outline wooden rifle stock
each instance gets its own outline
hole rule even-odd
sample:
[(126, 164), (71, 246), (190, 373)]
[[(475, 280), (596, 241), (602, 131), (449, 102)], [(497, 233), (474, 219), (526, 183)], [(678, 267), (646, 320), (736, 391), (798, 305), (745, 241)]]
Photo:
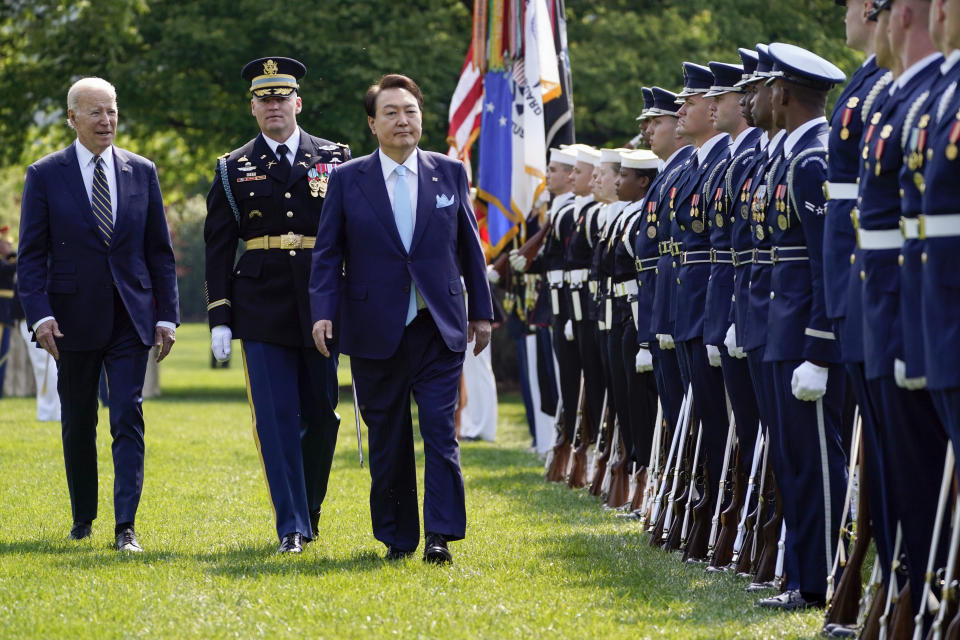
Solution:
[(768, 491), (768, 501), (773, 503), (772, 509), (768, 509), (770, 516), (763, 526), (759, 534), (764, 544), (758, 560), (754, 579), (754, 583), (768, 583), (774, 580), (783, 519), (782, 508), (782, 499), (775, 476), (772, 480), (772, 491)]
[(951, 628), (955, 629), (954, 633), (960, 632), (960, 620), (957, 616), (958, 585), (957, 580), (958, 558), (960, 558), (960, 505), (956, 505), (954, 511), (949, 551), (944, 574), (940, 606), (933, 623), (929, 637), (932, 640), (939, 640), (948, 635)]
[(609, 425), (609, 409), (605, 392), (601, 418), (601, 422), (596, 444), (597, 451), (595, 459), (595, 468), (591, 484), (588, 490), (588, 494), (599, 497), (602, 495), (602, 486), (607, 467), (612, 450), (610, 444), (612, 431)]
[(730, 501), (726, 509), (720, 515), (720, 529), (710, 557), (710, 567), (719, 568), (727, 566), (732, 560), (734, 542), (737, 534), (738, 518), (745, 502), (748, 479), (738, 445), (733, 472), (733, 484)]
[(772, 470), (768, 464), (767, 454), (769, 450), (769, 446), (765, 451), (763, 469), (756, 507), (748, 514), (745, 523), (745, 538), (737, 561), (736, 570), (737, 574), (743, 577), (751, 577), (755, 572), (759, 560), (760, 550), (762, 543), (759, 538), (764, 524), (769, 518), (769, 513), (772, 508), (769, 489), (769, 485), (772, 481)]
[(571, 444), (576, 447), (573, 451), (566, 475), (566, 481), (569, 488), (579, 488), (586, 485), (587, 465), (587, 450), (590, 439), (586, 424), (584, 408), (585, 402), (584, 379), (581, 374), (577, 416), (573, 440)]
[(855, 541), (843, 573), (828, 607), (825, 618), (825, 624), (841, 624), (847, 626), (856, 624), (859, 611), (859, 605), (862, 594), (861, 570), (867, 554), (872, 533), (867, 486), (868, 479), (861, 464), (860, 471), (860, 485), (857, 503), (857, 515)]
[(548, 482), (564, 482), (564, 473), (567, 467), (571, 450), (571, 446), (566, 437), (566, 433), (564, 421), (562, 400), (558, 403), (557, 414), (555, 424), (557, 430), (555, 443), (549, 455), (550, 459), (547, 467), (546, 478)]
[(693, 525), (684, 550), (683, 560), (690, 562), (703, 562), (707, 560), (711, 514), (714, 501), (711, 486), (711, 480), (706, 462), (702, 466), (702, 472), (704, 493), (692, 509)]
[(611, 469), (611, 476), (610, 487), (606, 502), (606, 505), (611, 508), (619, 508), (629, 501), (629, 462), (626, 456), (625, 448), (618, 437), (617, 442), (613, 442), (612, 446), (617, 447), (618, 454), (618, 458)]
[(897, 601), (890, 619), (887, 638), (893, 640), (908, 640), (913, 637), (914, 625), (914, 617), (912, 609), (912, 604), (911, 589), (909, 581), (905, 581), (905, 586), (900, 591), (897, 597)]
[(695, 444), (692, 437), (692, 425), (695, 421), (691, 419), (689, 433), (686, 433), (685, 446), (681, 448), (683, 454), (679, 459), (675, 474), (675, 491), (682, 488), (682, 493), (671, 496), (671, 502), (668, 508), (668, 519), (670, 524), (664, 534), (663, 550), (672, 551), (679, 549), (682, 541), (683, 516), (685, 512), (687, 502), (691, 499), (688, 477), (696, 471), (693, 467), (695, 452)]
[(504, 285), (508, 282), (507, 278), (508, 278), (510, 269), (509, 260), (509, 251), (503, 250), (492, 264), (492, 269), (499, 275), (499, 283)]

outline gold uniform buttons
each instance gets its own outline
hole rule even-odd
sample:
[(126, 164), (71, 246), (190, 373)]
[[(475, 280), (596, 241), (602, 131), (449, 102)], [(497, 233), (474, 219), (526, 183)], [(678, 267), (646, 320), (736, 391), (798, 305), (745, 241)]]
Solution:
[(921, 255), (921, 259), (922, 263), (926, 264), (927, 263), (927, 259), (928, 257), (926, 252), (923, 252)]
[(296, 255), (296, 251), (294, 250), (290, 250), (289, 253), (290, 256), (294, 256)]
[(901, 267), (905, 266), (904, 265), (904, 257), (903, 255), (899, 255), (898, 258), (898, 265)]
[(856, 256), (855, 254), (851, 254), (850, 257), (850, 263), (851, 265), (855, 264)]
[(861, 270), (859, 275), (861, 280), (865, 280), (865, 271), (863, 270)]
[(770, 298), (771, 300), (775, 298), (775, 292), (771, 291), (770, 294)]

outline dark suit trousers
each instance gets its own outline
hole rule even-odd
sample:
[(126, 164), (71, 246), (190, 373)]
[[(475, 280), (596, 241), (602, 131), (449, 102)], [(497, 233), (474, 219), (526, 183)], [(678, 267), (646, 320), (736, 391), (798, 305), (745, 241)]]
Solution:
[(114, 469), (114, 510), (116, 523), (134, 522), (142, 490), (144, 467), (144, 423), (142, 411), (142, 392), (149, 350), (141, 341), (119, 296), (115, 290), (113, 322), (110, 340), (104, 348), (90, 351), (73, 351), (61, 350), (58, 362), (58, 388), (62, 409), (61, 416), (63, 451), (74, 522), (93, 521), (97, 515), (97, 469), (96, 428), (98, 420), (98, 392), (101, 368), (105, 369), (111, 400), (109, 409)]
[(419, 426), (424, 445), (425, 459), (423, 519), (426, 531), (444, 535), (450, 541), (464, 538), (466, 523), (464, 488), (454, 420), (465, 353), (451, 351), (444, 342), (430, 314), (423, 309), (405, 330), (397, 351), (387, 359), (350, 358), (360, 411), (369, 430), (369, 461), (372, 480), (370, 498), (373, 533), (377, 540), (402, 550), (416, 550), (420, 536), (418, 511), (417, 482), (410, 399), (411, 391), (418, 407)]

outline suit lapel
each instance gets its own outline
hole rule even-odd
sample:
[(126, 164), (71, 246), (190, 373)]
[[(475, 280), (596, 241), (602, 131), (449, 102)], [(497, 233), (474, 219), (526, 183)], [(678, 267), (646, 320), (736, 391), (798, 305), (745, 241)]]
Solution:
[(116, 203), (116, 217), (112, 242), (116, 240), (121, 232), (126, 229), (127, 220), (124, 213), (131, 210), (125, 206), (131, 192), (133, 173), (127, 154), (122, 150), (114, 147), (114, 161), (115, 181), (117, 186)]
[(62, 152), (60, 162), (63, 167), (62, 176), (67, 186), (67, 191), (73, 195), (82, 214), (83, 219), (92, 232), (97, 233), (97, 224), (94, 218), (91, 206), (83, 180), (78, 161), (75, 146), (72, 144)]
[(370, 204), (375, 216), (380, 222), (397, 247), (402, 253), (406, 253), (398, 231), (393, 211), (386, 188), (378, 153), (374, 152), (365, 159), (360, 160), (361, 164), (357, 178), (361, 192)]
[[(437, 192), (433, 184), (439, 184), (439, 173), (436, 165), (432, 158), (422, 151), (418, 151), (418, 192), (415, 224), (410, 253), (412, 254), (425, 232), (425, 228), (434, 212)], [(458, 202), (451, 206), (459, 206)], [(454, 192), (453, 197), (457, 197)]]

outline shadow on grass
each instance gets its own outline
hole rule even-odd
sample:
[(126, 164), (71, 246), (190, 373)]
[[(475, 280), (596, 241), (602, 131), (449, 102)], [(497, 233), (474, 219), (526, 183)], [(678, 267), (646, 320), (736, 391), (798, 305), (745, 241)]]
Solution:
[(209, 565), (203, 570), (209, 574), (234, 578), (247, 578), (251, 577), (309, 573), (318, 575), (343, 572), (366, 572), (378, 570), (387, 566), (386, 560), (371, 550), (359, 551), (348, 557), (325, 557), (322, 550), (314, 553), (308, 546), (300, 557), (283, 557), (276, 553), (274, 546), (195, 555), (196, 561)]

